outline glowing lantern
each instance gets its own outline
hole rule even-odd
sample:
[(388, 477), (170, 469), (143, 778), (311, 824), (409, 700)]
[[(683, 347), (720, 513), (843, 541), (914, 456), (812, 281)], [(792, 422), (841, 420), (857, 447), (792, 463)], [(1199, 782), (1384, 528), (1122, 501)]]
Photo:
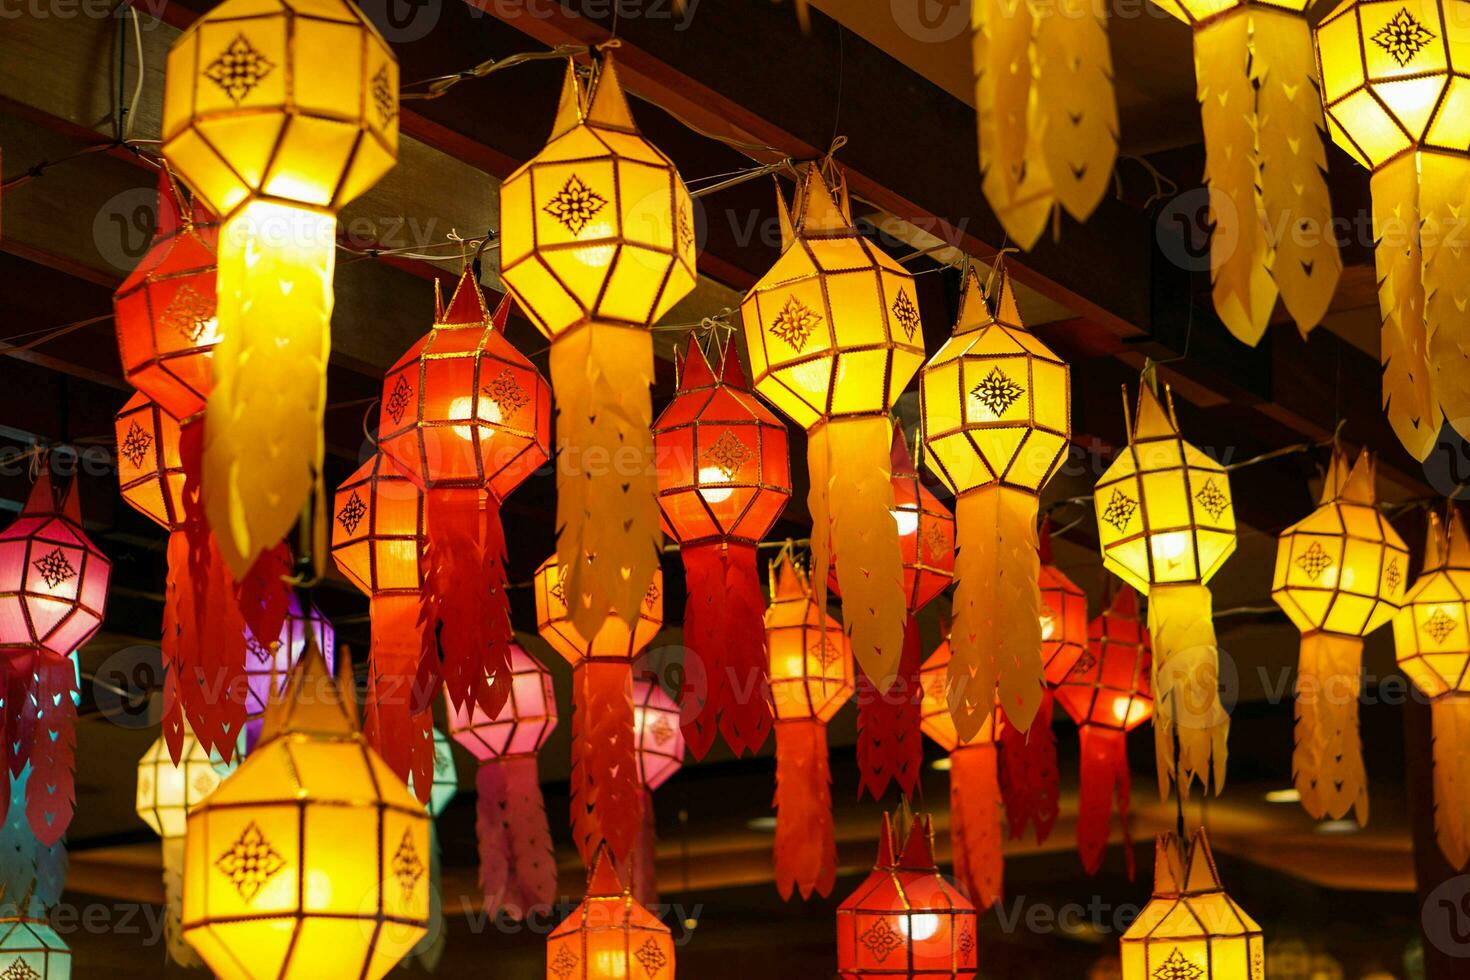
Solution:
[(675, 977), (675, 949), (669, 929), (635, 899), (617, 869), (617, 865), (606, 844), (600, 845), (592, 856), (586, 898), (547, 938), (547, 980), (625, 980), (636, 976), (656, 980)]
[(1424, 695), (1431, 699), (1436, 835), (1445, 858), (1459, 871), (1470, 861), (1470, 753), (1464, 750), (1470, 739), (1470, 610), (1470, 543), (1459, 511), (1450, 508), (1447, 528), (1431, 513), (1423, 571), (1410, 590), (1394, 622), (1398, 666)]
[(299, 598), (293, 590), (288, 599), (288, 607), (279, 636), (269, 643), (263, 643), (247, 632), (245, 677), (248, 686), (245, 727), (247, 747), (252, 748), (259, 738), (266, 709), (271, 699), (282, 691), (289, 672), (301, 658), (308, 644), (308, 633), (325, 658), (329, 673), (335, 666), (335, 632), (331, 624), (314, 604), (304, 613)]
[(998, 695), (1007, 718), (1021, 731), (1029, 731), (1043, 694), (1037, 522), (1039, 492), (1064, 460), (1070, 435), (1069, 367), (1023, 327), (1008, 276), (1001, 268), (996, 310), (990, 311), (976, 269), (967, 270), (955, 333), (924, 367), (921, 377), (921, 415), (927, 464), (956, 495), (958, 557), (951, 632), (950, 703), (961, 738), (973, 737), (992, 711)]
[(439, 817), (458, 794), (457, 770), (453, 758), (448, 737), (437, 728), (433, 728), (434, 764), (433, 777), (429, 799), (426, 804), (427, 811), (432, 818)]
[(977, 968), (977, 915), (975, 906), (941, 876), (934, 861), (931, 820), (924, 814), (914, 820), (905, 845), (900, 832), (884, 814), (877, 861), (873, 872), (837, 909), (838, 967), (842, 980), (859, 980), (866, 977), (903, 977), (918, 980), (954, 980), (974, 976)]
[(510, 303), (506, 298), (492, 317), (472, 269), (466, 268), (446, 309), (437, 282), (435, 327), (391, 367), (385, 376), (380, 414), (379, 445), (425, 493), (426, 581), (434, 621), (443, 626), (438, 641), (444, 655), (424, 662), (442, 670), (444, 683), (454, 705), (475, 698), (487, 714), (497, 714), (508, 692), (511, 630), (500, 507), (507, 496), (550, 457), (551, 391), (533, 365), (502, 335)]
[(318, 0), (306, 6), (290, 6), (281, 0), (227, 0), (203, 15), (177, 39), (168, 54), (162, 128), (164, 155), (200, 198), (224, 219), (219, 238), (217, 328), (220, 339), (213, 356), (203, 459), (203, 504), (227, 564), (239, 579), (259, 555), (284, 537), (312, 499), (318, 513), (324, 446), (322, 428), (336, 242), (336, 213), (390, 170), (396, 160), (398, 136), (398, 67), (392, 51), (356, 6), (344, 0)]
[(272, 704), (262, 741), (228, 780), (190, 811), (187, 822), (183, 920), (185, 937), (222, 980), (313, 976), (380, 978), (424, 935), (429, 913), (429, 818), (423, 806), (369, 746), (357, 728), (347, 667), (339, 686), (332, 680), (319, 653), (311, 646), (290, 676), (284, 698)]
[(641, 832), (630, 863), (631, 890), (636, 899), (647, 907), (658, 903), (656, 875), (656, 825), (652, 793), (682, 767), (686, 748), (685, 738), (680, 728), (680, 708), (667, 693), (654, 673), (650, 671), (634, 679), (633, 691), (638, 768), (644, 789)]
[(787, 900), (796, 886), (804, 899), (814, 891), (827, 896), (835, 882), (836, 860), (826, 726), (854, 692), (854, 667), (848, 640), (841, 625), (817, 603), (805, 569), (787, 548), (771, 564), (771, 600), (765, 615), (766, 645), (776, 730), (777, 784), (774, 802), (777, 813), (774, 852), (777, 887)]
[(1167, 411), (1154, 390), (1152, 375), (1144, 376), (1135, 413), (1129, 421), (1130, 441), (1097, 483), (1093, 494), (1103, 566), (1148, 597), (1148, 623), (1153, 645), (1152, 689), (1155, 702), (1155, 743), (1160, 792), (1166, 796), (1171, 778), (1186, 796), (1194, 778), (1207, 785), (1212, 773), (1216, 793), (1224, 786), (1229, 718), (1218, 697), (1218, 651), (1207, 582), (1236, 548), (1235, 519), (1226, 469), (1181, 438), (1170, 392), (1166, 388)]
[(641, 137), (626, 102), (612, 57), (603, 52), (588, 92), (569, 61), (559, 108), (548, 145), (500, 185), (501, 275), (508, 290), (551, 343), (550, 366), (558, 408), (557, 500), (558, 560), (567, 570), (573, 622), (584, 637), (596, 636), (610, 614), (635, 624), (658, 563), (660, 536), (651, 432), (652, 324), (692, 289), (695, 281), (695, 248), (691, 199), (671, 160)]
[(557, 725), (556, 704), (550, 671), (517, 645), (512, 645), (510, 694), (497, 716), (488, 716), (473, 702), (460, 707), (448, 705), (450, 735), (477, 760), (477, 833), (484, 907), (491, 916), (502, 910), (513, 920), (522, 921), (530, 908), (551, 906), (556, 900), (557, 870), (537, 768), (537, 754)]
[(1344, 452), (1335, 449), (1318, 509), (1280, 534), (1271, 596), (1303, 633), (1297, 679), (1294, 774), (1303, 807), (1316, 818), (1340, 818), (1352, 807), (1361, 825), (1367, 821), (1368, 793), (1359, 733), (1358, 711), (1364, 636), (1389, 622), (1403, 601), (1408, 567), (1408, 548), (1377, 507), (1373, 460), (1365, 453), (1352, 465)]
[(760, 749), (770, 731), (771, 719), (761, 624), (764, 606), (757, 563), (757, 545), (785, 507), (791, 491), (787, 435), (783, 424), (748, 390), (734, 349), (724, 348), (712, 366), (697, 342), (691, 340), (686, 358), (676, 367), (678, 392), (654, 424), (660, 506), (666, 530), (680, 544), (688, 595), (683, 623), (684, 679), (681, 701), (685, 709), (684, 734), (696, 758), (704, 758), (718, 730), (736, 755)]
[(1092, 875), (1099, 870), (1108, 841), (1113, 802), (1116, 797), (1129, 879), (1133, 878), (1135, 863), (1129, 821), (1131, 778), (1126, 749), (1126, 735), (1153, 716), (1150, 676), (1151, 654), (1149, 633), (1140, 622), (1135, 591), (1124, 584), (1110, 603), (1090, 624), (1087, 651), (1055, 689), (1056, 698), (1078, 726), (1081, 754), (1077, 836), (1083, 867)]
[(0, 976), (8, 974), (21, 980), (70, 980), (72, 952), (45, 918), (32, 918), (28, 916), (7, 916), (0, 919)]
[(1259, 926), (1224, 892), (1205, 831), (1199, 828), (1194, 835), (1187, 858), (1181, 841), (1172, 834), (1160, 834), (1157, 839), (1156, 876), (1153, 897), (1121, 938), (1122, 980), (1157, 980), (1161, 978), (1192, 978), (1196, 980), (1265, 980), (1264, 938)]
[[(49, 460), (42, 458), (39, 476), (21, 513), (0, 535), (0, 678), (3, 682), (4, 739), (0, 739), (1, 772), (7, 780), (20, 772), (28, 759), (34, 771), (26, 811), (37, 840), (53, 845), (64, 835), (74, 808), (74, 733), (77, 680), (70, 654), (91, 638), (102, 624), (111, 569), (110, 562), (86, 535), (81, 523), (77, 483), (73, 481), (58, 504), (49, 475)], [(8, 809), (8, 791), (0, 799)]]
[(829, 563), (834, 552), (842, 557), (837, 569), (854, 657), (879, 690), (887, 691), (898, 678), (906, 616), (899, 528), (890, 514), (895, 509), (889, 458), (891, 427), (888, 413), (923, 358), (923, 337), (911, 274), (854, 229), (843, 179), (811, 163), (803, 167), (790, 213), (777, 187), (783, 246), (777, 262), (741, 301), (741, 316), (757, 392), (807, 431), (813, 571), (817, 607), (825, 608)]
[(1421, 461), (1432, 451), (1445, 418), (1463, 435), (1470, 433), (1470, 385), (1461, 365), (1461, 346), (1467, 339), (1466, 302), (1470, 295), (1470, 254), (1458, 242), (1464, 187), (1470, 176), (1470, 118), (1462, 107), (1470, 64), (1461, 43), (1469, 4), (1460, 0), (1346, 0), (1321, 19), (1315, 31), (1322, 95), (1332, 140), (1372, 172), (1373, 233), (1382, 324), (1383, 404), (1392, 427), (1409, 452)]

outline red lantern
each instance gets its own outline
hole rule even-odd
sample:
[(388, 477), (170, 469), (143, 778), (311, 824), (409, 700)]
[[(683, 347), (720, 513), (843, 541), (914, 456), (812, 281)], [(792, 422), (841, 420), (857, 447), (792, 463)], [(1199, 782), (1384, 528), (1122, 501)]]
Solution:
[(973, 977), (977, 968), (977, 916), (976, 907), (943, 878), (935, 866), (930, 818), (920, 815), (913, 823), (906, 845), (900, 850), (901, 838), (885, 813), (876, 868), (837, 910), (838, 966), (842, 980), (861, 980), (868, 977), (901, 977), (907, 980), (955, 980)]
[(551, 395), (549, 387), (531, 363), (502, 336), (510, 301), (505, 299), (492, 317), (472, 268), (466, 268), (446, 310), (436, 281), (436, 316), (433, 329), (386, 373), (380, 413), (380, 451), (393, 459), (425, 494), (426, 576), (430, 633), (437, 621), (440, 633), (436, 651), (420, 665), (423, 687), (436, 686), (440, 674), (453, 704), (462, 705), (472, 697), (488, 715), (497, 715), (509, 692), (509, 648), (512, 638), (505, 566), (505, 545), (499, 510), (506, 496), (550, 458)]
[[(74, 738), (76, 679), (70, 654), (94, 635), (103, 620), (111, 564), (83, 531), (75, 481), (58, 505), (44, 459), (40, 475), (21, 514), (0, 535), (0, 669), (4, 702), (0, 773), (18, 778), (28, 762), (33, 767), (27, 789), (27, 817), (37, 840), (50, 847), (64, 835), (74, 807)], [(8, 787), (0, 797), (0, 820), (10, 804)]]
[(1133, 877), (1135, 865), (1128, 819), (1131, 778), (1126, 752), (1126, 734), (1153, 716), (1150, 636), (1138, 615), (1137, 595), (1131, 587), (1122, 586), (1107, 609), (1090, 623), (1088, 649), (1068, 676), (1055, 688), (1055, 696), (1079, 727), (1081, 753), (1078, 828), (1078, 846), (1086, 871), (1096, 874), (1107, 845), (1113, 798), (1116, 794), (1129, 877)]
[(760, 750), (770, 730), (771, 718), (761, 623), (764, 607), (757, 564), (756, 547), (785, 507), (791, 491), (787, 434), (783, 425), (749, 390), (733, 348), (722, 350), (713, 369), (697, 342), (692, 340), (678, 374), (678, 392), (653, 425), (660, 503), (665, 530), (680, 544), (688, 594), (683, 625), (686, 653), (682, 694), (685, 736), (696, 758), (704, 758), (718, 730), (736, 755)]
[(675, 975), (675, 951), (670, 930), (634, 898), (620, 874), (608, 846), (600, 844), (592, 857), (586, 898), (549, 936), (547, 942), (547, 980), (626, 980), (636, 977), (652, 980), (671, 980)]
[(631, 889), (638, 901), (649, 907), (658, 902), (656, 875), (656, 825), (652, 794), (682, 767), (687, 743), (680, 727), (680, 708), (667, 693), (653, 672), (649, 671), (633, 681), (635, 740), (639, 772), (643, 787), (643, 816), (642, 829), (631, 863)]

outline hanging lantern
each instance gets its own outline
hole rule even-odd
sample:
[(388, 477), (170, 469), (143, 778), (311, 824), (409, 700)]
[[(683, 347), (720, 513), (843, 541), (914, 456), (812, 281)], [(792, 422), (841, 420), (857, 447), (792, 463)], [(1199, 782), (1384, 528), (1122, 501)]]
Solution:
[(457, 772), (450, 746), (449, 738), (436, 727), (432, 731), (433, 736), (434, 758), (433, 777), (428, 801), (425, 805), (430, 817), (437, 819), (458, 794), (458, 783)]
[(1001, 267), (996, 310), (992, 314), (975, 268), (968, 269), (955, 333), (925, 366), (921, 376), (921, 418), (928, 465), (957, 496), (957, 560), (951, 636), (950, 703), (961, 738), (973, 737), (991, 712), (998, 696), (1007, 718), (1021, 731), (1029, 731), (1043, 694), (1037, 524), (1040, 491), (1064, 460), (1070, 436), (1069, 367), (1022, 326), (1009, 278)]
[(660, 539), (648, 388), (653, 378), (652, 325), (694, 287), (695, 249), (691, 199), (673, 163), (641, 136), (630, 113), (611, 54), (601, 52), (590, 90), (585, 90), (571, 61), (548, 146), (501, 184), (501, 275), (508, 291), (551, 343), (550, 362), (558, 409), (557, 498), (558, 560), (567, 570), (573, 622), (584, 637), (596, 636), (610, 614), (635, 624), (658, 563)]
[(776, 882), (783, 899), (789, 899), (795, 886), (806, 899), (814, 891), (827, 896), (836, 880), (836, 849), (832, 814), (826, 726), (854, 692), (854, 669), (848, 641), (841, 625), (818, 604), (805, 569), (787, 549), (770, 565), (771, 601), (765, 614), (765, 631), (776, 731), (777, 783), (774, 803), (777, 813), (774, 849)]
[(8, 916), (0, 919), (0, 977), (8, 973), (20, 980), (70, 980), (72, 955), (69, 948), (46, 919), (23, 916)]
[[(73, 481), (58, 504), (49, 475), (49, 460), (42, 458), (39, 476), (21, 513), (0, 535), (0, 678), (3, 682), (4, 739), (0, 739), (0, 776), (16, 778), (29, 761), (34, 771), (26, 812), (37, 839), (48, 846), (61, 840), (71, 819), (74, 806), (74, 757), (77, 677), (69, 655), (96, 634), (104, 615), (111, 564), (82, 529), (77, 483)], [(0, 799), (8, 807), (8, 791)]]
[(656, 825), (652, 794), (682, 767), (686, 748), (685, 738), (680, 728), (680, 710), (651, 670), (633, 680), (633, 693), (638, 769), (643, 788), (641, 832), (630, 862), (630, 885), (634, 897), (647, 908), (658, 903), (656, 875)]
[(227, 0), (190, 25), (169, 51), (162, 126), (164, 156), (203, 201), (223, 218), (219, 241), (217, 326), (220, 342), (214, 353), (203, 456), (203, 504), (228, 565), (238, 579), (307, 512), (322, 518), (323, 420), (338, 210), (373, 185), (396, 161), (398, 137), (398, 65), (390, 48), (356, 6), (344, 0), (323, 0), (301, 10), (283, 3)]
[(606, 844), (599, 844), (592, 856), (586, 898), (547, 938), (547, 980), (624, 980), (635, 977), (662, 980), (675, 977), (675, 950), (670, 930), (634, 898), (618, 870), (616, 861)]
[(247, 748), (253, 748), (260, 736), (265, 712), (270, 700), (282, 691), (290, 671), (300, 659), (307, 646), (309, 633), (317, 649), (323, 653), (329, 672), (335, 668), (335, 632), (331, 624), (314, 604), (304, 613), (298, 596), (294, 591), (289, 595), (288, 607), (279, 636), (273, 641), (264, 644), (247, 631), (245, 676), (248, 689), (245, 727)]
[(1182, 842), (1172, 834), (1160, 834), (1157, 840), (1156, 877), (1153, 897), (1121, 938), (1122, 980), (1154, 980), (1179, 977), (1195, 980), (1265, 980), (1264, 938), (1259, 926), (1224, 892), (1204, 828), (1196, 831), (1186, 857)]
[(1111, 602), (1090, 624), (1087, 649), (1070, 674), (1056, 686), (1055, 696), (1078, 727), (1080, 743), (1080, 783), (1077, 830), (1078, 848), (1085, 869), (1090, 875), (1098, 872), (1107, 846), (1115, 796), (1130, 881), (1134, 877), (1135, 863), (1129, 818), (1132, 779), (1126, 751), (1126, 735), (1149, 719), (1153, 713), (1150, 675), (1152, 659), (1149, 634), (1139, 619), (1136, 591), (1125, 584), (1118, 589)]
[(934, 859), (931, 821), (926, 814), (915, 818), (905, 845), (900, 832), (884, 814), (877, 860), (873, 873), (837, 908), (838, 967), (842, 980), (859, 980), (866, 977), (897, 977), (948, 980), (973, 977), (977, 968), (977, 914), (975, 906), (939, 873)]
[(1003, 898), (1002, 816), (997, 749), (998, 714), (993, 712), (973, 737), (962, 738), (956, 729), (947, 698), (949, 666), (952, 654), (950, 640), (945, 640), (924, 663), (921, 670), (923, 732), (950, 755), (950, 824), (952, 859), (955, 880), (978, 909), (984, 911)]
[(458, 707), (448, 704), (450, 736), (477, 760), (477, 834), (484, 909), (492, 917), (502, 910), (514, 921), (523, 921), (531, 908), (549, 908), (556, 900), (557, 869), (537, 767), (537, 754), (558, 724), (551, 672), (517, 645), (512, 645), (510, 694), (498, 715), (489, 717), (474, 702)]
[(1155, 704), (1155, 743), (1160, 793), (1166, 797), (1171, 779), (1185, 796), (1195, 778), (1218, 793), (1224, 784), (1229, 717), (1219, 699), (1217, 646), (1208, 581), (1235, 549), (1235, 519), (1226, 469), (1180, 437), (1170, 392), (1166, 388), (1167, 410), (1156, 393), (1151, 372), (1142, 379), (1136, 413), (1129, 421), (1130, 442), (1096, 484), (1093, 500), (1104, 567), (1148, 597), (1148, 624), (1153, 646), (1152, 688)]
[(183, 916), (185, 937), (221, 980), (259, 980), (291, 976), (381, 978), (423, 937), (429, 912), (429, 818), (423, 806), (381, 760), (358, 731), (347, 665), (337, 686), (312, 645), (290, 676), (284, 699), (273, 704), (261, 742), (228, 780), (188, 813)]
[(1340, 818), (1352, 807), (1360, 824), (1367, 824), (1368, 790), (1358, 723), (1364, 636), (1389, 622), (1403, 601), (1408, 567), (1408, 548), (1377, 507), (1374, 462), (1365, 452), (1351, 465), (1346, 453), (1335, 449), (1318, 509), (1280, 534), (1271, 596), (1303, 633), (1298, 671), (1293, 773), (1304, 809), (1317, 818)]
[(1321, 321), (1333, 296), (1341, 269), (1325, 175), (1326, 156), (1320, 133), (1324, 125), (1305, 1), (1261, 2), (1243, 0), (1153, 0), (1159, 8), (1193, 27), (1196, 82), (1205, 139), (1205, 179), (1209, 189), (1210, 264), (1215, 311), (1234, 336), (1246, 344), (1257, 345), (1268, 325), (1278, 294), (1304, 336)]
[(505, 566), (506, 548), (499, 510), (506, 497), (550, 457), (551, 393), (535, 366), (503, 337), (510, 299), (504, 299), (492, 317), (472, 268), (466, 268), (446, 309), (436, 279), (436, 314), (433, 329), (386, 373), (381, 401), (379, 445), (424, 492), (428, 596), (434, 619), (442, 626), (436, 655), (420, 666), (420, 676), (436, 688), (440, 673), (454, 705), (475, 698), (487, 714), (496, 715), (508, 694), (508, 656), (512, 635)]
[(770, 731), (771, 717), (761, 621), (765, 609), (757, 564), (757, 546), (785, 507), (791, 491), (787, 435), (784, 426), (748, 389), (735, 351), (726, 346), (712, 366), (697, 341), (691, 340), (683, 364), (676, 364), (677, 394), (654, 423), (660, 506), (666, 531), (680, 544), (688, 595), (683, 623), (684, 681), (680, 697), (685, 711), (684, 734), (696, 758), (704, 758), (719, 731), (735, 755), (759, 751)]
[(1470, 857), (1470, 753), (1464, 750), (1470, 742), (1470, 623), (1470, 543), (1459, 511), (1450, 507), (1447, 527), (1431, 512), (1423, 571), (1415, 582), (1393, 622), (1398, 666), (1431, 702), (1436, 834), (1442, 853), (1454, 868), (1462, 871)]

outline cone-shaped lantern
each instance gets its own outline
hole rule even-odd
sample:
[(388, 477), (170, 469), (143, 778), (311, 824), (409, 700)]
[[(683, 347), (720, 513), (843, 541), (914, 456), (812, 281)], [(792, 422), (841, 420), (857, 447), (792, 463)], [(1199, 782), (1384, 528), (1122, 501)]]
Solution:
[(626, 980), (633, 977), (664, 980), (675, 977), (675, 950), (669, 928), (647, 910), (632, 895), (606, 845), (599, 845), (592, 858), (586, 898), (547, 938), (547, 980)]

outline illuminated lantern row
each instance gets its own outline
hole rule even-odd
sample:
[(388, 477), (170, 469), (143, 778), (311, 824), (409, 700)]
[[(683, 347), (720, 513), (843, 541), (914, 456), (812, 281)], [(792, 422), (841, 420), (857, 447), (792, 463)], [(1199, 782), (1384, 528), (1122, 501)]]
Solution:
[(557, 869), (538, 772), (537, 754), (558, 724), (551, 672), (518, 645), (511, 646), (510, 694), (497, 716), (487, 716), (476, 702), (457, 707), (448, 703), (450, 735), (477, 760), (477, 836), (484, 909), (491, 917), (502, 911), (514, 921), (523, 921), (530, 909), (550, 907), (556, 900)]
[(204, 14), (176, 40), (168, 55), (162, 126), (164, 156), (197, 195), (223, 220), (219, 238), (217, 328), (220, 338), (211, 362), (214, 380), (205, 423), (203, 505), (229, 568), (242, 578), (257, 556), (283, 539), (308, 505), (322, 516), (323, 420), (338, 210), (373, 185), (396, 162), (398, 135), (398, 67), (391, 49), (355, 5), (343, 0), (288, 5), (287, 0), (228, 0)]
[(878, 689), (885, 692), (897, 681), (906, 621), (901, 545), (895, 520), (889, 453), (891, 434), (890, 410), (923, 359), (923, 334), (912, 276), (853, 227), (844, 179), (811, 163), (802, 166), (791, 211), (777, 188), (783, 251), (774, 265), (741, 300), (741, 318), (756, 391), (791, 420), (807, 429), (813, 573), (817, 607), (825, 608), (828, 570), (834, 553), (841, 556), (837, 569), (853, 656)]
[[(7, 780), (17, 776), (29, 760), (33, 772), (26, 801), (27, 818), (38, 840), (48, 846), (60, 840), (69, 825), (74, 807), (74, 760), (77, 678), (70, 654), (97, 633), (104, 616), (111, 564), (82, 529), (77, 483), (73, 481), (58, 501), (49, 476), (49, 459), (42, 457), (39, 476), (22, 511), (0, 535), (0, 678), (3, 682), (4, 739), (0, 739), (0, 771)], [(0, 802), (8, 809), (10, 793), (0, 794)]]
[(681, 696), (684, 734), (696, 758), (704, 758), (719, 732), (736, 756), (761, 749), (770, 731), (771, 717), (761, 622), (764, 606), (757, 561), (757, 546), (780, 514), (791, 494), (788, 442), (784, 426), (748, 389), (734, 348), (724, 347), (712, 363), (696, 340), (691, 340), (682, 364), (676, 361), (677, 393), (654, 424), (660, 506), (666, 531), (680, 544), (688, 594), (683, 622), (684, 680)]
[(1324, 124), (1305, 0), (1261, 3), (1248, 0), (1153, 0), (1156, 6), (1193, 27), (1197, 93), (1201, 108), (1206, 155), (1205, 178), (1209, 191), (1210, 260), (1215, 311), (1237, 339), (1255, 346), (1264, 334), (1278, 295), (1304, 335), (1321, 321), (1333, 296), (1341, 268), (1325, 175), (1326, 157), (1320, 131)]
[(795, 887), (805, 899), (814, 891), (827, 896), (835, 882), (836, 860), (826, 725), (854, 692), (854, 662), (843, 627), (816, 600), (806, 570), (787, 549), (771, 565), (771, 599), (764, 622), (775, 722), (777, 773), (774, 803), (777, 813), (774, 859), (777, 888), (787, 900)]
[(1056, 686), (1055, 696), (1078, 727), (1080, 744), (1080, 784), (1077, 824), (1078, 849), (1086, 872), (1097, 874), (1107, 847), (1115, 798), (1124, 842), (1124, 852), (1130, 881), (1134, 873), (1135, 864), (1129, 820), (1131, 778), (1125, 736), (1153, 716), (1150, 637), (1139, 618), (1136, 591), (1122, 584), (1107, 607), (1090, 623), (1087, 649), (1067, 677)]
[(1236, 548), (1235, 519), (1227, 471), (1181, 436), (1167, 388), (1168, 409), (1156, 394), (1151, 374), (1141, 382), (1136, 412), (1129, 421), (1130, 441), (1097, 483), (1093, 500), (1104, 567), (1148, 597), (1148, 622), (1153, 648), (1152, 690), (1155, 702), (1154, 730), (1160, 793), (1166, 797), (1171, 779), (1186, 796), (1194, 778), (1220, 792), (1225, 779), (1229, 717), (1219, 700), (1217, 643), (1207, 582)]
[(1180, 978), (1195, 980), (1265, 980), (1264, 938), (1260, 928), (1240, 906), (1224, 892), (1205, 830), (1196, 830), (1186, 858), (1183, 843), (1173, 834), (1160, 834), (1157, 840), (1156, 875), (1153, 897), (1121, 938), (1122, 980), (1154, 980)]
[(643, 787), (642, 822), (640, 835), (631, 857), (629, 878), (633, 896), (647, 908), (658, 903), (656, 872), (656, 824), (652, 793), (676, 773), (683, 765), (686, 741), (680, 727), (680, 708), (666, 692), (656, 675), (651, 671), (633, 681), (638, 770)]
[(292, 590), (288, 600), (288, 606), (279, 637), (268, 643), (262, 643), (247, 631), (245, 678), (247, 683), (245, 732), (247, 749), (252, 748), (259, 739), (266, 709), (272, 697), (280, 694), (290, 671), (300, 659), (308, 645), (308, 632), (319, 651), (323, 652), (329, 673), (335, 667), (335, 632), (331, 624), (314, 604), (304, 613), (299, 596)]
[(557, 406), (557, 558), (564, 570), (573, 624), (584, 637), (595, 637), (610, 615), (631, 626), (637, 621), (658, 564), (661, 539), (651, 431), (652, 326), (695, 284), (695, 244), (691, 198), (671, 160), (642, 137), (632, 117), (611, 54), (602, 53), (587, 91), (570, 61), (549, 144), (500, 185), (501, 278), (522, 309), (551, 342), (550, 365)]
[(975, 976), (978, 957), (978, 927), (976, 907), (938, 872), (933, 851), (932, 826), (927, 814), (914, 819), (905, 844), (900, 831), (885, 813), (874, 872), (837, 908), (838, 967), (842, 980), (859, 980), (866, 977), (902, 977), (917, 980), (958, 980)]
[(1407, 579), (1408, 551), (1402, 540), (1377, 507), (1373, 459), (1365, 452), (1351, 465), (1346, 453), (1335, 449), (1318, 509), (1280, 534), (1271, 596), (1303, 633), (1296, 682), (1296, 718), (1293, 772), (1303, 807), (1316, 818), (1341, 818), (1351, 807), (1362, 825), (1368, 818), (1368, 789), (1359, 731), (1359, 714), (1363, 637), (1389, 622), (1402, 603)]
[(437, 688), (440, 676), (454, 706), (474, 699), (486, 714), (497, 715), (509, 692), (509, 647), (512, 636), (500, 508), (506, 497), (550, 457), (551, 393), (534, 366), (502, 335), (510, 304), (507, 297), (492, 317), (472, 268), (465, 268), (447, 309), (435, 284), (436, 312), (433, 329), (386, 372), (380, 410), (378, 451), (392, 458), (424, 494), (426, 603), (433, 615), (422, 627), (431, 632), (439, 627), (438, 655), (424, 658), (418, 667), (425, 686)]
[(955, 333), (924, 367), (920, 383), (922, 424), (927, 464), (956, 495), (957, 542), (950, 670), (950, 702), (959, 736), (971, 739), (990, 715), (998, 697), (1007, 718), (1021, 731), (1029, 731), (1043, 694), (1037, 521), (1040, 491), (1064, 460), (1070, 436), (1069, 367), (1022, 325), (1009, 277), (1001, 268), (993, 313), (974, 267), (967, 271)]
[(539, 634), (573, 667), (573, 709), (571, 800), (573, 834), (585, 864), (590, 864), (600, 842), (605, 842), (618, 862), (626, 861), (635, 847), (642, 823), (643, 787), (639, 778), (631, 665), (663, 625), (663, 577), (658, 567), (641, 603), (632, 627), (619, 616), (609, 616), (589, 642), (574, 623), (572, 581), (553, 554), (536, 570), (533, 580)]
[(1436, 836), (1445, 859), (1459, 871), (1470, 861), (1470, 755), (1465, 746), (1470, 743), (1470, 624), (1470, 543), (1459, 511), (1450, 508), (1447, 527), (1432, 512), (1423, 571), (1410, 590), (1394, 622), (1398, 666), (1431, 702)]
[(586, 895), (581, 904), (553, 930), (547, 940), (547, 980), (619, 980), (636, 977), (640, 980), (671, 980), (675, 975), (675, 948), (669, 928), (638, 902), (633, 896), (608, 847), (601, 843), (592, 855)]
[(1466, 313), (1470, 292), (1470, 255), (1458, 240), (1466, 184), (1470, 179), (1470, 116), (1462, 109), (1461, 93), (1470, 75), (1470, 56), (1463, 44), (1464, 26), (1470, 7), (1466, 0), (1345, 0), (1319, 21), (1315, 34), (1323, 100), (1332, 140), (1372, 173), (1373, 234), (1382, 325), (1383, 404), (1390, 423), (1409, 453), (1422, 461), (1432, 452), (1445, 419), (1463, 435), (1470, 433), (1470, 381), (1463, 369), (1461, 348), (1470, 342)]

